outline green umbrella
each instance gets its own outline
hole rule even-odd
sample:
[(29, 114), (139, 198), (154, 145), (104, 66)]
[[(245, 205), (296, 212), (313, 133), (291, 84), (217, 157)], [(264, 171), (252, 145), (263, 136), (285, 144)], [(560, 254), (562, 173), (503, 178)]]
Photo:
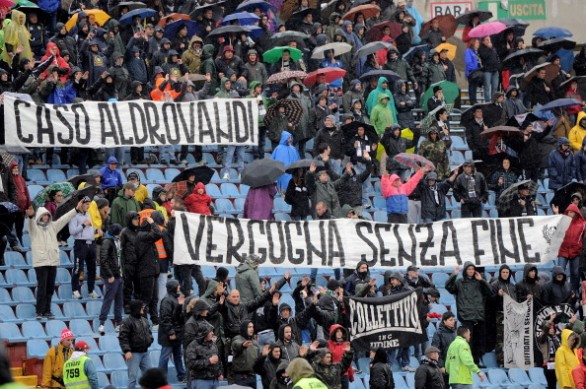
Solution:
[(280, 47), (275, 47), (263, 53), (263, 58), (264, 62), (271, 63), (275, 63), (281, 60), (284, 51), (286, 50), (290, 52), (291, 58), (292, 60), (297, 61), (302, 58), (303, 55), (301, 51), (298, 49), (287, 46), (278, 46)]
[(63, 192), (64, 197), (68, 195), (76, 189), (73, 186), (70, 182), (62, 182), (58, 183), (55, 183), (46, 187), (39, 192), (34, 198), (33, 202), (36, 208), (44, 206), (47, 200), (48, 196), (50, 192), (55, 190)]
[(39, 6), (31, 1), (27, 0), (15, 0), (15, 6), (12, 7), (16, 9), (27, 8), (33, 8), (37, 9), (40, 7)]
[(459, 89), (457, 84), (452, 82), (446, 81), (445, 80), (440, 82), (432, 84), (426, 91), (420, 100), (420, 104), (426, 112), (427, 110), (427, 102), (434, 94), (432, 89), (436, 86), (440, 86), (442, 89), (446, 104), (452, 104), (456, 100), (459, 95)]

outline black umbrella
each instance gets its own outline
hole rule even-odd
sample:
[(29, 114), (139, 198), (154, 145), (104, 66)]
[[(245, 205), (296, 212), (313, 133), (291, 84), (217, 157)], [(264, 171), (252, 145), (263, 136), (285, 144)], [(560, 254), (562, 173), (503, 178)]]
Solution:
[(468, 25), (476, 15), (479, 17), (479, 22), (481, 23), (490, 19), (493, 15), (493, 13), (489, 11), (481, 10), (471, 10), (467, 12), (462, 14), (456, 18), (459, 24), (466, 25)]
[(272, 39), (276, 41), (294, 41), (299, 42), (299, 41), (303, 42), (303, 40), (308, 39), (310, 39), (308, 35), (302, 32), (291, 30), (293, 31), (286, 31), (277, 33), (271, 36), (271, 40)]
[(94, 186), (87, 186), (82, 189), (74, 191), (64, 199), (62, 203), (58, 206), (55, 212), (55, 220), (59, 219), (59, 218), (67, 213), (73, 209), (75, 209), (80, 200), (87, 196), (91, 199), (102, 191), (100, 187)]
[(317, 168), (322, 168), (325, 166), (323, 162), (318, 160), (311, 159), (305, 158), (307, 159), (302, 159), (294, 162), (287, 166), (286, 171), (286, 172), (290, 174), (294, 174), (297, 169), (309, 169), (312, 163), (314, 163)]
[(409, 63), (411, 63), (412, 59), (412, 57), (416, 54), (421, 52), (425, 52), (427, 56), (430, 51), (431, 50), (429, 45), (425, 44), (423, 45), (413, 46), (404, 54), (403, 54), (402, 58)]
[(201, 182), (204, 184), (208, 184), (211, 180), (211, 179), (214, 174), (215, 170), (207, 166), (198, 166), (194, 167), (185, 169), (175, 177), (173, 178), (172, 182), (176, 182), (188, 180), (189, 177), (195, 175), (195, 182)]
[(266, 158), (253, 161), (253, 162), (245, 166), (241, 174), (241, 183), (249, 186), (252, 188), (256, 188), (272, 184), (281, 176), (285, 173), (285, 168), (284, 163)]
[(518, 37), (525, 35), (525, 31), (529, 25), (529, 23), (515, 18), (504, 18), (502, 19), (498, 19), (498, 21), (506, 25), (507, 29), (497, 35), (503, 36), (508, 32), (506, 31), (512, 30), (517, 38)]
[(558, 206), (560, 214), (564, 212), (571, 202), (571, 198), (574, 193), (580, 193), (583, 199), (586, 198), (586, 184), (576, 182), (572, 182), (555, 191), (554, 196), (550, 203)]
[(392, 82), (397, 81), (401, 79), (401, 76), (394, 72), (389, 70), (372, 70), (360, 76), (360, 80), (364, 82), (368, 80), (372, 77), (386, 77), (389, 82)]
[[(586, 79), (586, 76), (572, 76), (572, 77), (565, 81), (560, 84), (560, 87), (563, 87), (569, 84), (574, 81), (579, 82), (580, 79)], [(578, 104), (580, 104), (579, 102)]]
[(249, 30), (246, 26), (234, 25), (226, 25), (228, 26), (223, 26), (215, 29), (211, 31), (208, 35), (208, 37), (225, 35), (228, 34), (237, 34), (246, 33), (246, 34), (250, 33), (250, 28)]
[(555, 52), (561, 49), (566, 49), (571, 50), (575, 48), (577, 42), (564, 38), (555, 38), (553, 39), (549, 39), (541, 42), (538, 46), (541, 49), (551, 52)]
[(98, 173), (94, 174), (89, 174), (77, 175), (72, 177), (67, 180), (67, 182), (71, 183), (74, 188), (77, 189), (82, 182), (86, 182), (90, 184), (91, 185), (97, 185), (96, 178), (101, 174)]
[(525, 186), (529, 189), (529, 195), (534, 196), (537, 191), (538, 187), (537, 183), (531, 180), (524, 180), (510, 185), (509, 187), (502, 192), (498, 200), (498, 206), (499, 210), (504, 211), (509, 209), (512, 201), (515, 195), (518, 194), (519, 188)]
[(219, 2), (209, 3), (205, 3), (202, 5), (197, 7), (190, 12), (189, 15), (192, 19), (192, 20), (196, 20), (199, 15), (203, 12), (205, 12), (208, 8), (212, 8), (215, 14), (218, 9), (219, 11), (219, 6), (226, 2), (224, 1), (217, 1)]
[(358, 49), (354, 55), (354, 59), (367, 56), (371, 54), (375, 53), (383, 49), (389, 49), (394, 46), (390, 42), (376, 41), (375, 42), (371, 42)]
[(462, 112), (460, 118), (460, 124), (465, 127), (468, 123), (474, 119), (474, 111), (475, 111), (479, 108), (483, 110), (483, 114), (486, 109), (491, 103), (477, 103), (469, 108)]
[(527, 114), (522, 114), (516, 115), (508, 119), (506, 123), (507, 126), (512, 126), (520, 128), (524, 128), (527, 124), (532, 123), (539, 121), (541, 121), (541, 118), (532, 113), (525, 113)]
[(365, 134), (368, 138), (369, 142), (378, 143), (380, 139), (373, 125), (366, 124), (362, 122), (354, 121), (340, 127), (344, 134), (346, 140), (350, 140), (356, 135), (358, 128), (362, 127), (365, 131)]
[(524, 49), (518, 50), (507, 56), (503, 61), (503, 67), (507, 68), (511, 68), (517, 65), (519, 60), (523, 57), (526, 61), (528, 60), (532, 62), (540, 57), (545, 54), (544, 50), (533, 48)]

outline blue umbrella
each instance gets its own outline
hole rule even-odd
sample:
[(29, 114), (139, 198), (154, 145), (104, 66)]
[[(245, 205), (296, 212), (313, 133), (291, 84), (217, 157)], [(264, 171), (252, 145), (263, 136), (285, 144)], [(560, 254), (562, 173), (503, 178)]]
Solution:
[(576, 105), (581, 105), (581, 102), (579, 100), (568, 98), (561, 98), (552, 101), (546, 104), (541, 107), (541, 111), (546, 111), (551, 110), (557, 108), (561, 108), (568, 107)]
[(559, 27), (551, 26), (553, 27), (547, 27), (541, 28), (535, 31), (533, 35), (537, 37), (548, 39), (553, 38), (565, 38), (572, 37), (573, 33), (567, 29)]
[(262, 12), (266, 12), (270, 9), (270, 4), (263, 0), (247, 0), (239, 5), (236, 9), (238, 11), (247, 10), (251, 10), (251, 11), (257, 8), (259, 8)]
[(241, 25), (247, 25), (252, 24), (260, 20), (258, 16), (252, 13), (246, 12), (239, 12), (227, 16), (222, 20), (221, 24), (224, 25), (230, 24), (231, 22), (236, 21)]
[(142, 19), (146, 18), (151, 17), (157, 14), (157, 11), (154, 10), (149, 8), (139, 8), (141, 9), (137, 9), (130, 11), (122, 16), (119, 21), (121, 25), (128, 25), (132, 24), (134, 17), (139, 17)]
[(190, 38), (194, 35), (197, 35), (200, 31), (200, 27), (197, 22), (193, 21), (178, 20), (178, 21), (173, 22), (166, 25), (164, 33), (164, 37), (171, 39), (176, 36), (178, 31), (185, 26), (188, 28), (188, 32), (187, 37)]

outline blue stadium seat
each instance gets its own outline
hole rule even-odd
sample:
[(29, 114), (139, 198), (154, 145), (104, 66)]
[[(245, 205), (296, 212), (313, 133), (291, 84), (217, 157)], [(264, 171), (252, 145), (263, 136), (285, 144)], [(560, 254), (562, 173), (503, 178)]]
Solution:
[[(414, 380), (415, 374), (413, 373), (407, 373), (405, 377), (407, 384), (410, 388), (414, 388), (415, 386), (415, 378)], [(413, 366), (415, 365), (410, 365)], [(417, 366), (419, 366), (418, 364)]]
[(7, 268), (8, 267), (16, 269), (20, 269), (29, 268), (29, 266), (26, 262), (24, 257), (23, 256), (20, 252), (12, 251), (8, 251), (4, 253), (4, 257)]
[(445, 305), (449, 305), (452, 309), (450, 310), (454, 311), (454, 307), (456, 303), (455, 297), (445, 289), (442, 289), (443, 285), (441, 286), (436, 285), (438, 290), (439, 291), (441, 296), (440, 299), (441, 303)]
[(371, 213), (365, 210), (364, 209), (361, 215), (364, 219), (371, 221), (373, 221), (373, 217), (372, 217)]
[(378, 210), (374, 212), (374, 216), (373, 218), (375, 222), (386, 223), (388, 219), (387, 218), (387, 212), (384, 210)]
[(31, 199), (34, 199), (39, 192), (45, 188), (41, 185), (37, 185), (35, 184), (33, 185), (28, 185), (29, 193)]
[(4, 305), (9, 305), (13, 303), (12, 296), (11, 298), (10, 294), (7, 289), (3, 288), (0, 288), (0, 300), (3, 304)]
[(218, 183), (225, 182), (220, 176), (217, 171), (215, 171), (210, 181), (212, 183)]
[(211, 168), (216, 168), (222, 166), (218, 164), (215, 159), (211, 153), (203, 153), (203, 161), (205, 161), (206, 165)]
[[(87, 343), (90, 347), (89, 353), (92, 354), (96, 355), (100, 355), (104, 354), (104, 353), (96, 342), (93, 336), (78, 336), (74, 333), (76, 336), (76, 342), (79, 341), (83, 341)], [(93, 358), (96, 359), (98, 358)]]
[(496, 355), (494, 352), (488, 352), (483, 355), (482, 359), (487, 368), (497, 368), (498, 366)]
[[(101, 360), (100, 363), (102, 369), (98, 368), (97, 364), (95, 363), (96, 361), (94, 360), (95, 366), (96, 364), (96, 369), (98, 376), (99, 388), (104, 388), (110, 385), (110, 382), (106, 374), (106, 373), (103, 372), (105, 368), (104, 367), (101, 363)], [(95, 358), (98, 359), (100, 358)]]
[(511, 381), (512, 382), (519, 385), (523, 387), (526, 387), (532, 384), (531, 380), (525, 371), (525, 370), (518, 368), (510, 368), (508, 374), (509, 377)]
[(447, 281), (451, 275), (451, 274), (446, 273), (442, 272), (437, 272), (432, 274), (432, 281), (435, 286), (439, 288), (444, 288)]
[(225, 197), (220, 190), (217, 185), (213, 183), (210, 183), (206, 185), (206, 191), (209, 196), (213, 198), (211, 199), (223, 198)]
[[(9, 286), (6, 282), (4, 278), (0, 272), (0, 287), (5, 288)], [(2, 267), (2, 269), (6, 269), (6, 267)]]
[(44, 340), (38, 339), (31, 339), (27, 341), (26, 351), (27, 349), (27, 359), (36, 358), (40, 359), (44, 359), (46, 354), (49, 349), (48, 343)]
[(244, 184), (240, 184), (239, 190), (240, 189), (241, 196), (246, 197), (250, 188), (250, 186)]
[[(45, 324), (45, 328), (47, 335), (48, 336), (52, 338), (60, 338), (60, 335), (62, 330), (67, 328), (67, 327), (63, 321), (54, 319), (56, 320), (50, 320)], [(76, 335), (75, 332), (74, 335)]]
[(126, 371), (113, 371), (110, 377), (111, 377), (111, 384), (117, 388), (126, 388), (128, 385), (128, 375)]
[(65, 182), (67, 179), (65, 173), (60, 169), (48, 169), (47, 172), (47, 180), (51, 182), (52, 183)]
[(352, 389), (365, 389), (364, 385), (361, 379), (356, 379), (352, 382), (350, 382), (349, 388)]
[(94, 318), (98, 317), (101, 311), (101, 308), (103, 304), (103, 301), (91, 300), (86, 303), (86, 310), (87, 314), (90, 318)]
[(393, 372), (393, 378), (395, 385), (395, 389), (409, 389), (402, 375), (398, 374), (400, 373)]
[(433, 337), (437, 329), (433, 323), (430, 323), (427, 328), (427, 335), (429, 340), (433, 339)]
[(79, 169), (77, 168), (68, 168), (66, 172), (67, 179), (68, 179), (77, 175), (79, 175)]
[(18, 286), (12, 289), (12, 298), (15, 302), (24, 303), (36, 303), (36, 299), (33, 293), (29, 287), (22, 286)]
[(511, 385), (511, 383), (504, 369), (492, 368), (488, 369), (487, 376), (489, 380), (492, 384), (506, 387)]
[(180, 170), (176, 168), (166, 168), (164, 173), (165, 179), (165, 181), (170, 182), (178, 175), (180, 174)]
[(546, 386), (544, 386), (540, 384), (535, 384), (535, 383), (531, 385), (529, 385), (527, 389), (546, 389)]
[(433, 303), (431, 304), (430, 305), (430, 312), (432, 312), (440, 314), (440, 315), (448, 311), (448, 310), (445, 305), (444, 305), (440, 303)]
[[(67, 268), (73, 267), (73, 263), (72, 262), (65, 251), (61, 250), (60, 253), (60, 266)], [(71, 255), (73, 256), (73, 251), (71, 251)]]
[(529, 368), (528, 373), (529, 377), (533, 383), (534, 384), (543, 385), (541, 386), (547, 387), (548, 385), (547, 380), (545, 376), (542, 368), (539, 367)]
[(59, 267), (58, 269), (57, 267), (56, 281), (56, 285), (69, 284), (71, 284), (71, 275), (67, 269)]
[(462, 151), (469, 150), (469, 148), (462, 137), (453, 135), (450, 136), (450, 137), (452, 141), (451, 149), (454, 150)]
[(385, 197), (379, 196), (378, 195), (373, 198), (373, 208), (376, 210), (386, 210), (386, 200), (383, 198)]
[(78, 301), (68, 301), (63, 304), (63, 312), (66, 317), (70, 317), (78, 319), (87, 319), (92, 317), (87, 314), (82, 304)]
[(27, 337), (22, 335), (16, 323), (6, 323), (0, 323), (0, 330), (1, 338), (7, 340), (11, 342), (22, 342), (28, 339)]
[(103, 356), (103, 360), (105, 368), (114, 371), (126, 371), (127, 367), (125, 363), (121, 353), (107, 353)]
[(233, 206), (232, 202), (228, 199), (219, 198), (221, 199), (215, 199), (215, 209), (217, 214), (230, 213), (237, 213)]
[(292, 206), (286, 203), (283, 197), (275, 197), (274, 200), (274, 204), (273, 206), (275, 211), (278, 212), (290, 213), (291, 211)]
[(148, 168), (146, 171), (146, 178), (149, 182), (161, 184), (171, 182), (165, 176), (161, 170), (157, 168)]
[(33, 168), (27, 170), (27, 176), (31, 182), (33, 182), (42, 185), (48, 185), (49, 183), (45, 174), (41, 169)]
[[(90, 337), (95, 335), (87, 320), (77, 318), (70, 321), (70, 329), (76, 337), (82, 336), (86, 336)], [(71, 316), (65, 315), (69, 317), (73, 317)]]
[(5, 274), (6, 284), (14, 286), (33, 286), (35, 285), (30, 283), (27, 276), (23, 270), (19, 269), (8, 269)]
[(19, 320), (34, 320), (36, 317), (36, 309), (34, 305), (32, 304), (18, 304), (16, 307), (16, 316), (17, 316)]
[(65, 302), (70, 300), (73, 299), (71, 284), (61, 284), (57, 289), (57, 294), (58, 298), (56, 299), (54, 296), (53, 300), (59, 302)]
[(460, 151), (453, 151), (450, 158), (450, 165), (455, 166), (459, 165), (465, 162), (465, 158), (462, 152)]
[(47, 339), (49, 338), (45, 332), (42, 325), (39, 321), (25, 321), (22, 325), (22, 333), (25, 338), (34, 339)]
[(223, 197), (233, 198), (237, 198), (242, 197), (241, 193), (240, 192), (234, 183), (222, 183), (220, 187), (221, 192)]
[(234, 205), (235, 211), (239, 212), (238, 213), (238, 214), (242, 214), (244, 209), (245, 199), (246, 198), (235, 198), (234, 201)]
[(99, 341), (101, 350), (102, 350), (107, 353), (122, 353), (122, 349), (121, 348), (117, 337), (112, 335), (105, 335), (100, 337)]
[(2, 304), (1, 306), (0, 304), (0, 321), (3, 322), (15, 322), (19, 321), (16, 317), (13, 310), (11, 306), (6, 305)]
[(289, 214), (281, 212), (278, 212), (274, 214), (274, 216), (276, 221), (291, 221), (291, 218)]
[[(110, 334), (116, 334), (114, 326), (111, 320), (107, 319), (104, 323), (104, 326), (105, 334), (109, 335)], [(98, 329), (100, 325), (99, 319), (94, 319), (92, 322), (92, 328), (94, 332), (94, 333), (98, 334), (99, 333)]]

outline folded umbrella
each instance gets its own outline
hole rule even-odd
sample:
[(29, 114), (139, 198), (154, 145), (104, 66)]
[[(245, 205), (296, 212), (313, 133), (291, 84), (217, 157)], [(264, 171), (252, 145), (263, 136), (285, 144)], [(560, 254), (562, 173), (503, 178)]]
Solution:
[(344, 20), (349, 20), (353, 22), (355, 17), (359, 13), (363, 15), (366, 20), (372, 18), (376, 17), (377, 15), (381, 13), (381, 9), (379, 6), (371, 4), (364, 4), (350, 9), (342, 18)]
[(535, 48), (528, 48), (524, 49), (518, 50), (508, 55), (503, 61), (503, 66), (506, 68), (511, 68), (516, 66), (521, 58), (525, 58), (525, 60), (532, 61), (540, 57), (546, 53), (543, 50)]
[(420, 167), (427, 166), (431, 167), (432, 170), (435, 169), (435, 165), (430, 161), (424, 157), (417, 154), (403, 153), (399, 153), (392, 158), (401, 164), (405, 165), (409, 167), (414, 167), (418, 166)]
[(61, 182), (59, 183), (55, 183), (48, 186), (39, 191), (33, 200), (33, 203), (37, 209), (38, 208), (44, 206), (48, 199), (48, 194), (53, 191), (63, 191), (64, 198), (76, 190), (73, 184), (69, 182)]
[(318, 70), (308, 73), (306, 78), (303, 80), (303, 84), (309, 87), (313, 86), (317, 81), (318, 76), (324, 75), (326, 83), (330, 83), (336, 80), (345, 76), (346, 74), (346, 70), (339, 68), (319, 68)]
[(565, 28), (553, 26), (548, 27), (544, 27), (537, 30), (533, 34), (534, 36), (547, 39), (554, 38), (568, 38), (573, 36), (573, 33), (569, 30)]
[(256, 188), (272, 184), (285, 173), (285, 168), (284, 163), (266, 158), (264, 159), (258, 159), (249, 164), (246, 164), (241, 174), (241, 183), (249, 186), (252, 188)]
[(350, 52), (351, 52), (353, 46), (347, 43), (341, 42), (333, 42), (314, 48), (311, 58), (314, 59), (325, 59), (325, 51), (334, 50), (334, 57)]
[(264, 120), (265, 124), (270, 125), (270, 124), (278, 114), (279, 107), (283, 106), (285, 109), (285, 115), (289, 123), (290, 123), (295, 127), (298, 125), (302, 118), (303, 114), (303, 109), (299, 101), (295, 100), (287, 99), (281, 99), (275, 103), (270, 106), (267, 110)]
[[(89, 10), (85, 10), (83, 11), (87, 16), (94, 15), (95, 20), (98, 25), (102, 26), (110, 19), (110, 15), (103, 11), (99, 9), (91, 9)], [(68, 32), (76, 25), (78, 19), (79, 11), (78, 13), (73, 14), (71, 18), (66, 22), (65, 26)]]
[(271, 6), (270, 4), (263, 0), (247, 0), (237, 6), (236, 10), (239, 11), (253, 11), (257, 8), (266, 13), (270, 8)]
[(234, 13), (227, 16), (223, 18), (221, 24), (224, 25), (230, 24), (231, 22), (236, 21), (241, 25), (246, 25), (253, 24), (259, 21), (261, 17), (259, 17), (253, 13), (245, 12), (237, 12), (239, 13)]
[(436, 52), (440, 52), (444, 50), (447, 50), (447, 56), (450, 61), (452, 61), (455, 59), (457, 51), (457, 46), (446, 42), (435, 47)]
[(551, 52), (555, 52), (560, 49), (564, 49), (571, 50), (575, 48), (577, 42), (564, 38), (556, 38), (552, 39), (549, 39), (542, 42), (537, 46), (546, 51)]
[(307, 73), (303, 71), (292, 71), (286, 70), (288, 71), (284, 71), (271, 75), (267, 80), (267, 84), (272, 84), (285, 83), (292, 79), (303, 79), (307, 77)]
[(364, 122), (353, 121), (353, 122), (340, 126), (346, 140), (350, 140), (356, 135), (359, 128), (364, 128), (365, 134), (368, 138), (369, 142), (378, 143), (380, 139), (376, 131), (375, 127), (369, 124), (363, 123)]
[(507, 29), (507, 26), (503, 23), (499, 21), (493, 21), (495, 22), (490, 22), (478, 25), (470, 30), (469, 36), (473, 38), (483, 38), (487, 36), (495, 35), (500, 33)]
[(552, 110), (556, 108), (564, 108), (573, 106), (577, 105), (581, 105), (581, 101), (577, 100), (578, 99), (566, 98), (561, 98), (549, 102), (541, 107), (541, 111), (545, 111)]
[(161, 18), (157, 24), (158, 27), (160, 27), (164, 28), (166, 25), (179, 20), (190, 21), (191, 19), (190, 15), (179, 13), (172, 13), (162, 18)]
[(493, 17), (493, 13), (489, 11), (481, 10), (471, 10), (462, 14), (456, 18), (457, 22), (462, 25), (468, 25), (474, 18), (474, 17), (478, 16), (480, 24), (481, 23), (488, 20)]
[(137, 1), (124, 1), (122, 2), (108, 10), (112, 17), (117, 18), (121, 17), (121, 10), (128, 7), (128, 11), (130, 11), (141, 8), (145, 8), (147, 7), (145, 3)]
[(190, 176), (195, 176), (195, 182), (201, 182), (207, 185), (211, 180), (214, 174), (215, 170), (209, 167), (205, 166), (198, 166), (194, 167), (185, 169), (173, 178), (172, 182), (186, 181)]
[(87, 196), (91, 199), (93, 199), (95, 195), (101, 193), (101, 188), (96, 186), (87, 186), (82, 189), (74, 191), (64, 198), (63, 202), (58, 206), (55, 212), (55, 221), (76, 207), (80, 200)]
[(357, 58), (365, 57), (371, 54), (373, 54), (383, 49), (389, 49), (394, 46), (389, 42), (378, 41), (374, 41), (367, 44), (362, 47), (356, 51), (354, 55), (354, 59), (359, 59)]
[(390, 29), (390, 37), (395, 40), (402, 32), (402, 27), (400, 23), (392, 22), (388, 21), (386, 22), (378, 23), (374, 25), (367, 31), (366, 36), (366, 40), (369, 42), (373, 42), (380, 41), (384, 36), (384, 32), (386, 28)]
[(128, 25), (132, 24), (134, 18), (137, 17), (143, 19), (151, 17), (158, 13), (154, 9), (146, 8), (140, 8), (130, 11), (122, 16), (119, 21), (121, 25)]
[(525, 83), (531, 81), (537, 74), (540, 69), (546, 69), (546, 74), (545, 78), (546, 82), (550, 83), (554, 79), (556, 78), (559, 72), (560, 68), (558, 65), (553, 64), (549, 62), (546, 62), (535, 66), (525, 74), (524, 79)]
[(312, 163), (314, 163), (315, 164), (317, 168), (324, 167), (324, 163), (322, 161), (311, 159), (305, 158), (307, 159), (302, 159), (294, 162), (287, 166), (286, 169), (286, 173), (293, 174), (295, 174), (296, 169), (309, 169)]
[(499, 210), (504, 211), (510, 209), (511, 203), (517, 193), (518, 195), (519, 188), (524, 187), (528, 187), (530, 196), (535, 196), (538, 188), (538, 184), (531, 180), (524, 180), (512, 184), (507, 188), (503, 191), (498, 199), (497, 204)]
[(164, 35), (166, 38), (171, 39), (177, 35), (178, 31), (187, 26), (188, 32), (186, 37), (190, 39), (193, 36), (199, 34), (201, 30), (200, 25), (194, 21), (178, 20), (167, 24), (165, 28)]
[(298, 61), (303, 57), (303, 53), (298, 49), (288, 46), (279, 46), (266, 51), (263, 54), (263, 61), (272, 64), (277, 62), (281, 60), (283, 55), (283, 51), (289, 51), (292, 61)]
[(455, 34), (458, 26), (458, 23), (453, 15), (447, 15), (439, 15), (430, 20), (423, 25), (421, 30), (419, 36), (423, 38), (431, 28), (433, 21), (436, 20), (439, 22), (439, 29), (447, 40)]

